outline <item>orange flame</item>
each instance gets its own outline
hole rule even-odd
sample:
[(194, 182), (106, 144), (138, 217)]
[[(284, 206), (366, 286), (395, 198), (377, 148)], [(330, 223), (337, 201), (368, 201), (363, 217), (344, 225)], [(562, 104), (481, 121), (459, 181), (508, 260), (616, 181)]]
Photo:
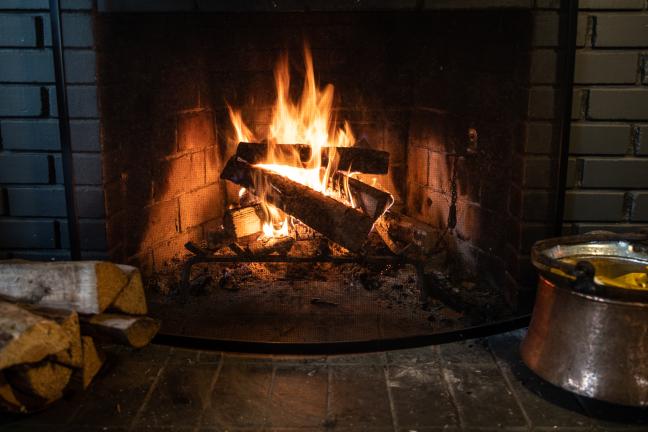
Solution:
[[(320, 89), (316, 83), (312, 57), (309, 47), (305, 45), (304, 56), (306, 74), (301, 96), (297, 101), (292, 101), (289, 94), (290, 86), (290, 75), (288, 59), (285, 55), (280, 58), (275, 69), (275, 80), (277, 96), (273, 109), (271, 122), (267, 137), (256, 137), (245, 124), (240, 112), (228, 106), (229, 114), (238, 142), (258, 142), (264, 139), (269, 145), (268, 159), (263, 163), (256, 166), (272, 171), (324, 194), (338, 198), (337, 194), (328, 187), (330, 177), (336, 170), (335, 163), (334, 147), (350, 146), (356, 141), (349, 125), (346, 121), (342, 129), (336, 127), (332, 109), (334, 92), (334, 85), (328, 84)], [(263, 233), (268, 236), (288, 235), (288, 219), (284, 216), (282, 221), (276, 221), (280, 217), (277, 209), (268, 205), (267, 219)], [(304, 162), (297, 150), (287, 155), (286, 151), (278, 152), (278, 144), (308, 144), (311, 148), (310, 158)], [(325, 166), (322, 162), (321, 149), (329, 146), (328, 162)], [(256, 191), (263, 196), (263, 191)]]

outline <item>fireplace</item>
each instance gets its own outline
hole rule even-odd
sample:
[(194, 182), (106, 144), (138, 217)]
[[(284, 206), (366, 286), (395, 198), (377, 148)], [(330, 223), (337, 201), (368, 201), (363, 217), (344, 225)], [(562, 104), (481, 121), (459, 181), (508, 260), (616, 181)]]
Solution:
[[(102, 2), (93, 16), (101, 138), (102, 189), (105, 200), (106, 253), (113, 261), (140, 266), (154, 300), (152, 311), (164, 321), (163, 333), (214, 340), (311, 343), (401, 339), (445, 333), (515, 318), (527, 312), (535, 276), (528, 259), (530, 243), (555, 232), (560, 179), (561, 125), (564, 102), (560, 78), (549, 96), (533, 87), (540, 74), (555, 75), (563, 63), (549, 62), (538, 70), (532, 68), (532, 47), (558, 45), (558, 12), (538, 11), (519, 1), (480, 7), (390, 4), (385, 7), (340, 4), (335, 10), (274, 5), (278, 11), (212, 10), (203, 2), (187, 11), (148, 11), (117, 2)], [(279, 165), (295, 165), (296, 144), (307, 145), (309, 168), (324, 171), (321, 194), (358, 217), (334, 218), (300, 194), (292, 200), (308, 208), (304, 213), (276, 203), (258, 182), (246, 183), (225, 174), (231, 162), (248, 167), (277, 160), (251, 160), (241, 156), (241, 142), (276, 153), (279, 146), (290, 147), (290, 157)], [(375, 215), (362, 206), (349, 183), (355, 181), (372, 194), (389, 197)], [(287, 131), (295, 122), (276, 123), (281, 102), (299, 110), (299, 132)], [(546, 133), (537, 148), (530, 148), (528, 119), (539, 120)], [(231, 234), (238, 218), (251, 218), (258, 223), (256, 231)], [(385, 169), (354, 169), (368, 159), (387, 154)], [(344, 168), (336, 166), (347, 148), (367, 152)], [(290, 245), (269, 249), (268, 238), (290, 237)], [(225, 257), (219, 262), (197, 262), (196, 256)], [(311, 91), (318, 95), (304, 108), (303, 95)], [(278, 104), (276, 94), (284, 88), (284, 99)], [(340, 175), (336, 192), (329, 184)], [(278, 189), (266, 179), (265, 188)], [(284, 78), (278, 90), (277, 75)], [(342, 225), (341, 235), (331, 233)]]

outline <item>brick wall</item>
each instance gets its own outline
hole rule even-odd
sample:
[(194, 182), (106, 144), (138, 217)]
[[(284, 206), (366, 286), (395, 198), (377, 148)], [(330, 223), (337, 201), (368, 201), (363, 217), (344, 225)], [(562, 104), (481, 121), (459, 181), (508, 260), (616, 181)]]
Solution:
[[(0, 0), (0, 255), (44, 259), (69, 257), (68, 246), (66, 212), (60, 151), (55, 85), (52, 55), (48, 0)], [(82, 254), (84, 258), (104, 257), (106, 248), (101, 162), (100, 129), (95, 83), (95, 58), (92, 25), (92, 0), (62, 0), (66, 67), (71, 120), (71, 129), (79, 207)]]
[(572, 127), (571, 154), (575, 171), (567, 194), (565, 220), (572, 225), (572, 232), (580, 233), (596, 229), (619, 231), (631, 231), (648, 225), (646, 198), (648, 194), (648, 142), (646, 138), (648, 119), (648, 63), (648, 15), (647, 2), (643, 0), (609, 1), (582, 0), (580, 25), (586, 28), (585, 40), (576, 55), (575, 85), (580, 95), (580, 106)]

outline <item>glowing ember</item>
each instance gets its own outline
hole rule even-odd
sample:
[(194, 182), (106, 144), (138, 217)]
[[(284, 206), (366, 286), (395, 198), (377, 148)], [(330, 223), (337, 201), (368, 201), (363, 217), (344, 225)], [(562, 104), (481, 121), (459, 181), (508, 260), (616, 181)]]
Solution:
[[(255, 166), (277, 173), (322, 193), (340, 199), (339, 195), (329, 188), (329, 178), (336, 171), (334, 147), (349, 147), (356, 141), (346, 121), (343, 128), (336, 128), (332, 109), (334, 87), (328, 83), (322, 90), (316, 85), (311, 52), (306, 46), (304, 52), (306, 75), (301, 97), (298, 101), (292, 101), (289, 96), (290, 78), (288, 59), (284, 55), (278, 62), (275, 72), (275, 77), (277, 96), (267, 137), (256, 137), (245, 124), (240, 112), (228, 106), (230, 118), (239, 142), (257, 142), (265, 140), (269, 143), (268, 161)], [(288, 218), (275, 208), (266, 204), (266, 220), (263, 231), (265, 236), (272, 237), (288, 235)], [(311, 155), (309, 160), (303, 162), (298, 151), (291, 154), (277, 151), (277, 143), (298, 143), (311, 145)], [(328, 161), (326, 165), (322, 164), (321, 149), (325, 146), (329, 147)], [(257, 187), (256, 194), (263, 196), (263, 190)], [(242, 188), (239, 197), (246, 192)]]

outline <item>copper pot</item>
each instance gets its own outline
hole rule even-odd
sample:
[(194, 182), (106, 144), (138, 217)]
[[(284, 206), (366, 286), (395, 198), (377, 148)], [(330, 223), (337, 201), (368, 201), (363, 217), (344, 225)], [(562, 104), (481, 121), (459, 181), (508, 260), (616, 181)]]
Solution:
[[(648, 235), (643, 233), (621, 236), (605, 233), (598, 234), (546, 240), (533, 245), (532, 261), (540, 273), (536, 302), (528, 332), (521, 346), (522, 359), (529, 368), (549, 382), (577, 394), (617, 404), (648, 407), (648, 291), (623, 289), (603, 285), (596, 281), (594, 269), (585, 262), (588, 256), (628, 259), (648, 265)], [(578, 257), (578, 263), (565, 265), (561, 258)]]

